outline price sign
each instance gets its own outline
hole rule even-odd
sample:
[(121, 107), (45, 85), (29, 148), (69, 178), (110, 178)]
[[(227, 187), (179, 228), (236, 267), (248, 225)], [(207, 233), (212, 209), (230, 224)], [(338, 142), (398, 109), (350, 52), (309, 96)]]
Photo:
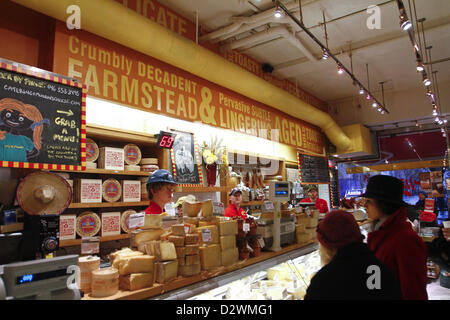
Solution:
[(82, 237), (81, 249), (81, 253), (82, 255), (91, 254), (98, 254), (99, 252), (100, 237)]
[(158, 135), (157, 145), (162, 148), (172, 149), (173, 143), (175, 139), (176, 134), (168, 132), (162, 131), (160, 131), (160, 133)]
[(273, 202), (270, 201), (266, 201), (264, 202), (266, 210), (274, 210), (274, 207)]
[(128, 225), (130, 229), (132, 229), (144, 226), (145, 222), (145, 213), (143, 212), (141, 213), (132, 214), (129, 216), (129, 220)]
[(250, 224), (248, 223), (243, 223), (243, 231), (245, 232), (249, 232), (250, 230)]
[(205, 242), (211, 242), (212, 240), (211, 234), (211, 230), (207, 229), (202, 229), (202, 241)]

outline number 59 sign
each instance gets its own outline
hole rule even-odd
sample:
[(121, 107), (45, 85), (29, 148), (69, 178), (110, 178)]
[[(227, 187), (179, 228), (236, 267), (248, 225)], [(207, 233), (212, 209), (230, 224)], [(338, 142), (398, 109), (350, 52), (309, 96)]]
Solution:
[(171, 149), (173, 145), (174, 139), (175, 141), (176, 134), (168, 132), (162, 131), (160, 131), (160, 133), (158, 135), (157, 145), (162, 148), (164, 148)]

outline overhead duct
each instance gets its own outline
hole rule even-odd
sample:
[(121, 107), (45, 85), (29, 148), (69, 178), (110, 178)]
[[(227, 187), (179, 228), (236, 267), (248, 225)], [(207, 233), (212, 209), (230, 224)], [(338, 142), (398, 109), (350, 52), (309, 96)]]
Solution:
[(268, 29), (264, 31), (251, 35), (251, 36), (234, 41), (222, 46), (222, 49), (226, 51), (243, 47), (249, 45), (260, 43), (264, 41), (269, 40), (280, 37), (282, 37), (300, 50), (309, 60), (313, 62), (317, 62), (317, 60), (295, 35), (289, 31), (286, 27), (281, 26)]
[[(320, 127), (334, 145), (343, 150), (350, 148), (351, 141), (337, 124), (333, 120), (330, 115), (314, 107), (259, 77), (228, 61), (222, 57), (171, 31), (127, 8), (115, 1), (105, 0), (79, 0), (75, 2), (81, 8), (81, 23), (82, 29), (130, 48), (184, 70), (212, 82), (279, 110), (294, 117)], [(66, 8), (74, 4), (74, 0), (12, 0), (24, 6), (65, 22), (67, 18)]]

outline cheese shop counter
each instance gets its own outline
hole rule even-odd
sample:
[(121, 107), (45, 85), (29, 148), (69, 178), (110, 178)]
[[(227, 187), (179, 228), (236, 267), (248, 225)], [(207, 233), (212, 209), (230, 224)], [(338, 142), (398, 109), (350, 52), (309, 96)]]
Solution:
[(278, 252), (264, 251), (258, 256), (239, 261), (232, 265), (213, 268), (209, 270), (203, 270), (197, 275), (184, 277), (179, 275), (174, 279), (166, 283), (162, 284), (156, 282), (150, 287), (132, 291), (124, 290), (120, 290), (112, 295), (104, 297), (93, 297), (91, 293), (85, 294), (82, 300), (133, 300), (156, 299), (177, 299), (184, 300), (188, 299), (212, 289), (217, 288), (231, 282), (265, 269), (270, 268), (291, 259), (294, 259), (312, 252), (318, 249), (318, 242), (311, 240), (306, 243), (289, 245), (285, 246)]

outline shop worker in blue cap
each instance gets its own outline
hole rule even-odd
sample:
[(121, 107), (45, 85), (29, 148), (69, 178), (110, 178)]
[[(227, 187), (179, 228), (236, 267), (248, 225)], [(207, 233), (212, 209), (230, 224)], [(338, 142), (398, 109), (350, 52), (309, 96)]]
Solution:
[(146, 186), (150, 201), (149, 205), (145, 211), (146, 214), (161, 214), (163, 211), (166, 204), (171, 202), (173, 197), (174, 188), (176, 184), (172, 175), (169, 171), (163, 169), (159, 169), (152, 173), (149, 177), (147, 181)]
[(426, 192), (424, 191), (420, 191), (418, 197), (419, 195), (419, 200), (417, 201), (415, 205), (415, 209), (420, 210), (418, 211), (423, 211), (425, 206), (425, 200), (428, 196)]

